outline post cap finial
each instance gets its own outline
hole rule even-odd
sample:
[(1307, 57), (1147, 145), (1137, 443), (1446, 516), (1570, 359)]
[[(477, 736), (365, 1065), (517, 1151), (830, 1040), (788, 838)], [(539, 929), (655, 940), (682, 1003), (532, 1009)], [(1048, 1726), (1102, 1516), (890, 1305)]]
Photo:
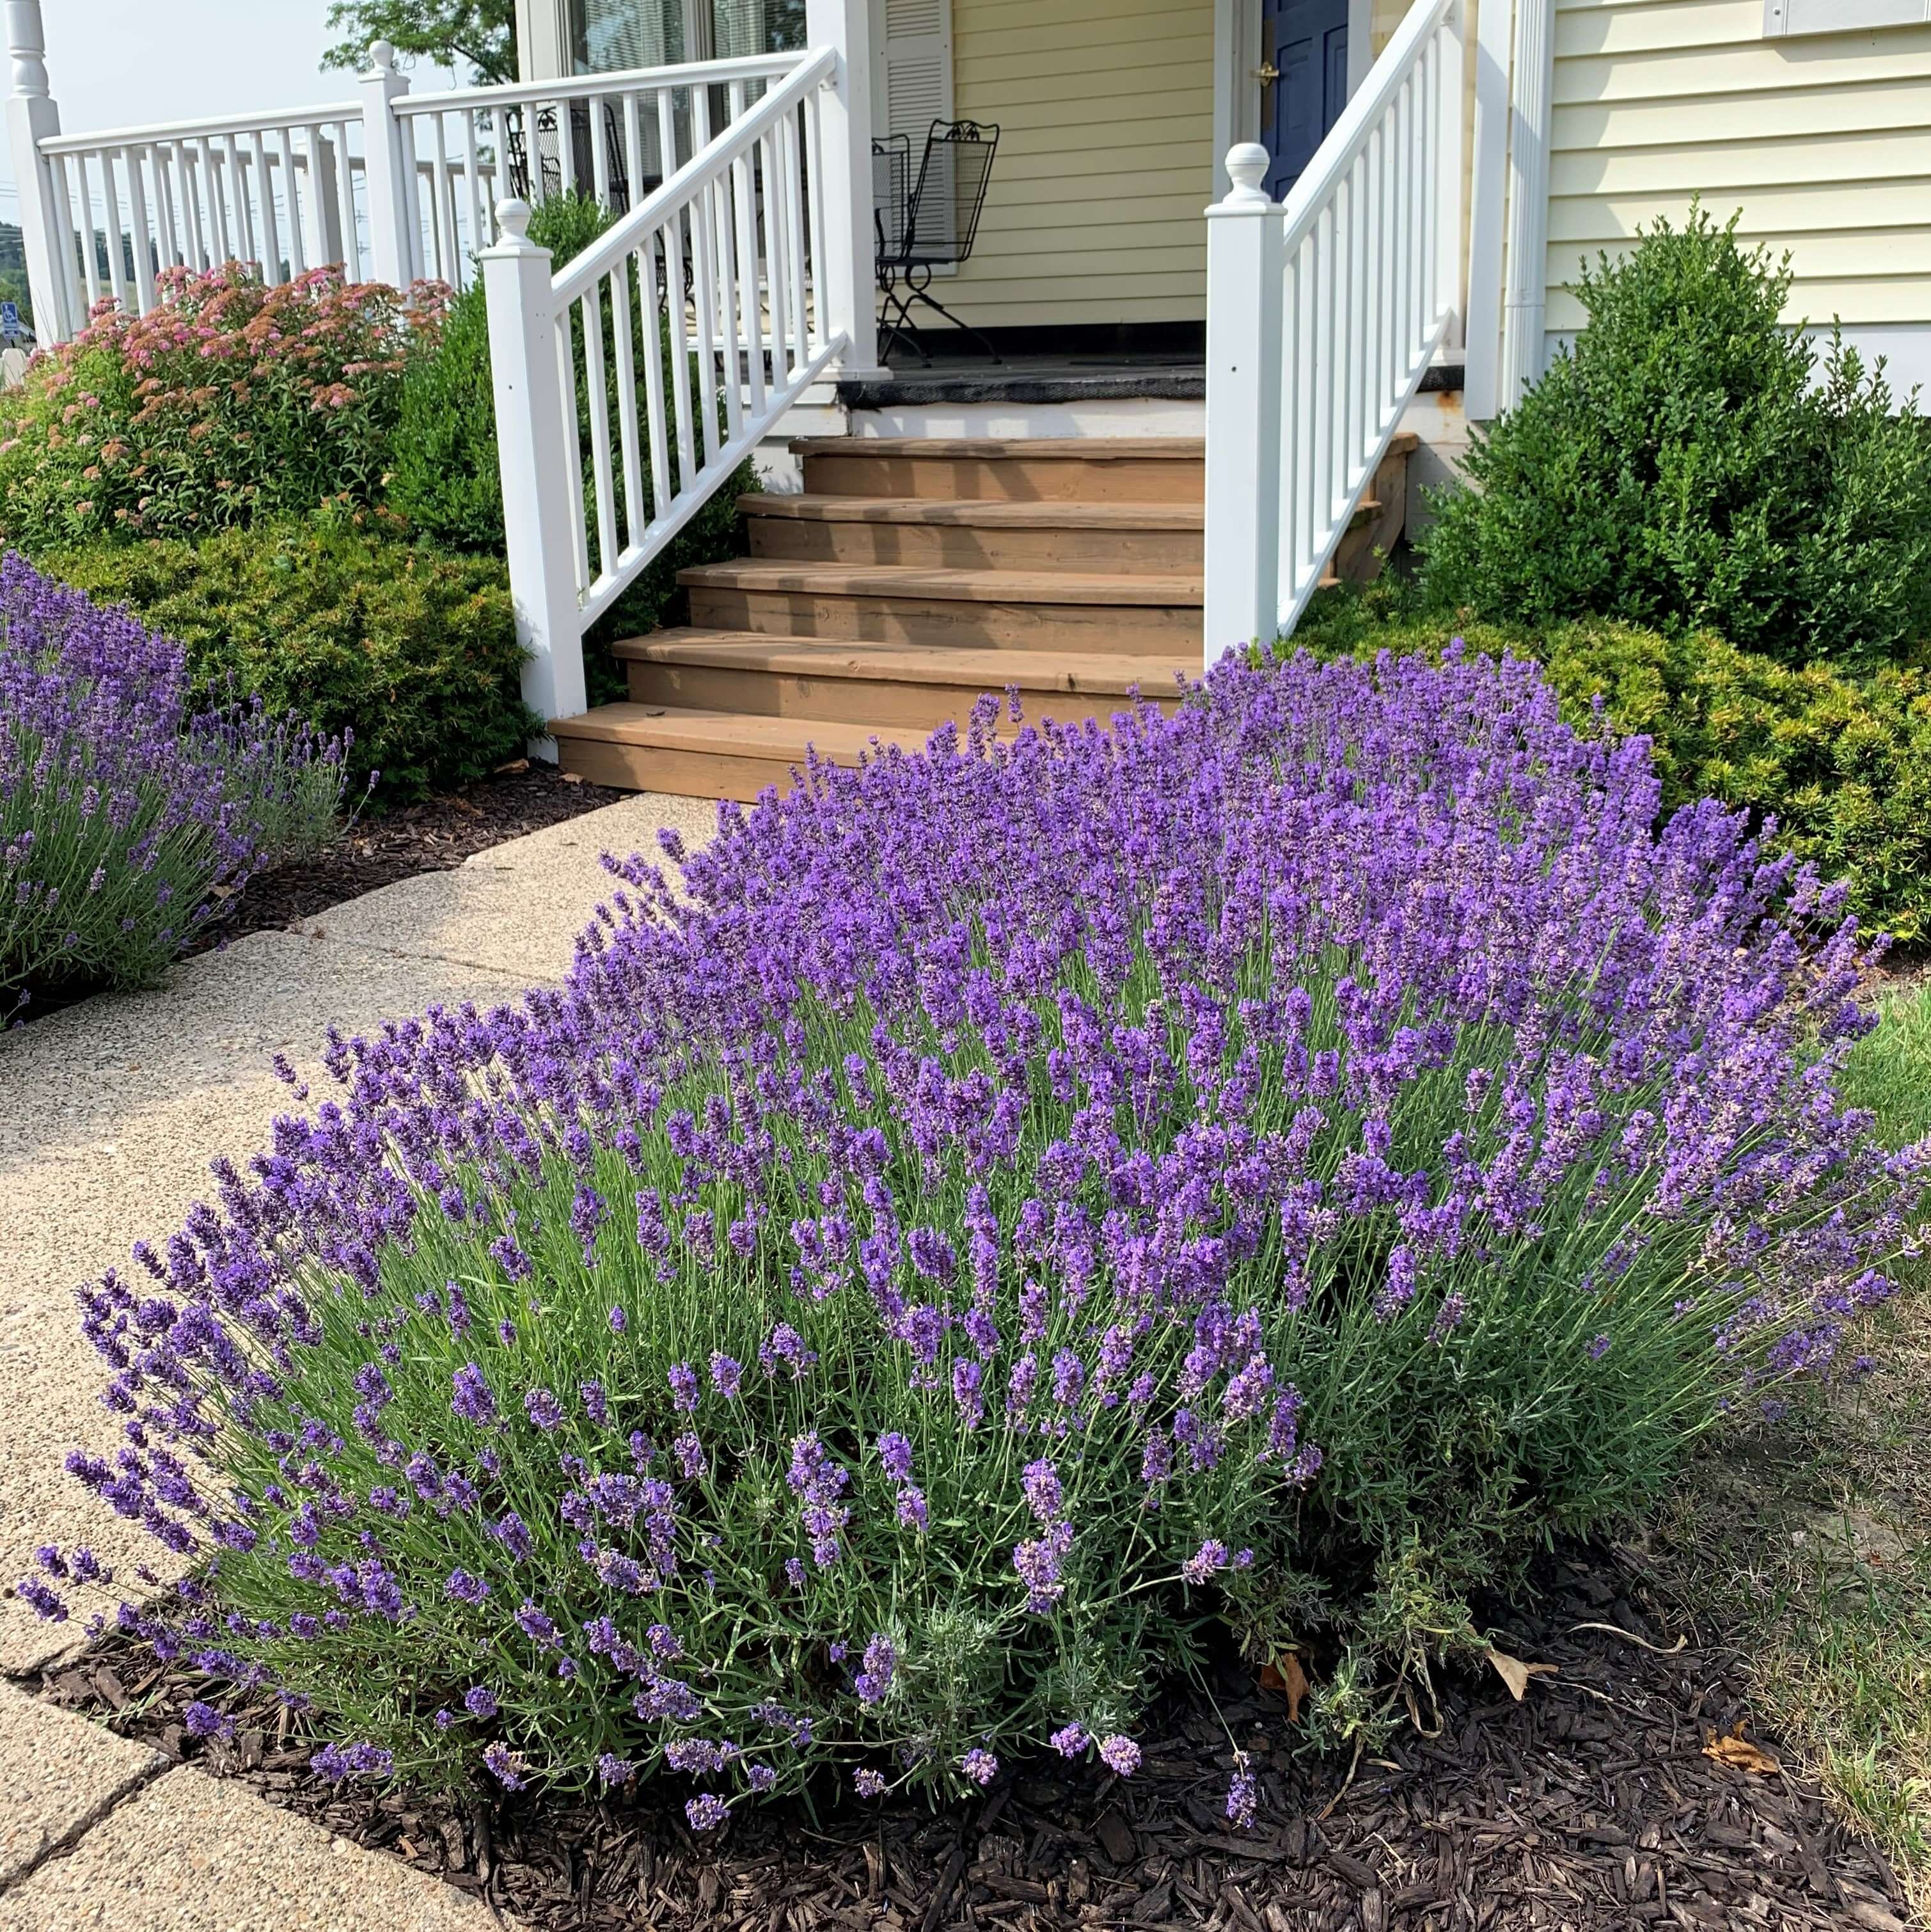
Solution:
[(1232, 184), (1225, 203), (1249, 206), (1267, 203), (1269, 199), (1261, 186), (1272, 160), (1267, 149), (1258, 142), (1240, 142), (1228, 149), (1224, 164)]
[(495, 206), (498, 226), (505, 238), (526, 243), (532, 214), (531, 204), (521, 198), (509, 197), (499, 200)]
[(396, 50), (393, 44), (386, 39), (378, 39), (372, 43), (369, 50), (371, 64), (375, 69), (385, 71), (393, 70)]
[(45, 96), (49, 92), (48, 75), (44, 63), (45, 41), (39, 0), (6, 0), (5, 20), (7, 50), (10, 58), (10, 89), (13, 95), (24, 97)]

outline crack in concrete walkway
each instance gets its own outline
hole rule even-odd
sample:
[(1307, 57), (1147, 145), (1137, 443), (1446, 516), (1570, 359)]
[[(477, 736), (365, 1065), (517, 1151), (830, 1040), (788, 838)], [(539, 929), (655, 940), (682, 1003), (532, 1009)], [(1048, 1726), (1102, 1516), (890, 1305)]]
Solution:
[[(613, 886), (601, 853), (658, 854), (656, 830), (672, 826), (694, 847), (715, 828), (710, 802), (646, 794), (476, 855), (458, 868), (400, 881), (280, 932), (260, 932), (179, 966), (166, 987), (145, 994), (99, 996), (0, 1038), (0, 1463), (11, 1478), (0, 1495), (0, 1586), (28, 1573), (36, 1545), (86, 1544), (130, 1579), (136, 1564), (166, 1574), (152, 1540), (100, 1508), (61, 1468), (68, 1448), (111, 1450), (118, 1431), (97, 1399), (106, 1368), (79, 1336), (72, 1297), (76, 1285), (124, 1262), (134, 1240), (164, 1238), (207, 1189), (209, 1160), (253, 1152), (292, 1102), (268, 1063), (282, 1052), (321, 1097), (331, 1086), (319, 1059), (331, 1023), (352, 1034), (441, 1001), (499, 1004), (567, 972), (577, 935)], [(491, 1908), (385, 1856), (364, 1852), (231, 1784), (215, 1780), (14, 1688), (0, 1684), (0, 1932), (86, 1927), (159, 1932), (342, 1932), (378, 1922), (395, 1932), (472, 1932), (505, 1923)], [(24, 1676), (81, 1648), (79, 1624), (42, 1623), (9, 1594), (0, 1604), (0, 1672)]]

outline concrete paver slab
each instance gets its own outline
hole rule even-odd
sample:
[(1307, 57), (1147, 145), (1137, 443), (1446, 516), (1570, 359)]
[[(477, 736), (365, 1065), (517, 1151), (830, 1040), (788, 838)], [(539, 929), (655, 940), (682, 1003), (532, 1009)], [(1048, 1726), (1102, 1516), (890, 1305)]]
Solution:
[(571, 963), (575, 939), (617, 884), (601, 863), (602, 854), (641, 854), (660, 863), (659, 828), (674, 828), (694, 848), (715, 832), (715, 804), (691, 798), (644, 794), (473, 855), (459, 868), (403, 880), (299, 922), (298, 931), (385, 952), (467, 962), (536, 980), (561, 979)]
[(181, 1767), (118, 1806), (67, 1852), (49, 1858), (22, 1882), (0, 1894), (0, 1932), (491, 1932), (505, 1924), (485, 1904), (385, 1856), (367, 1852), (258, 1798), (244, 1788)]
[(0, 1684), (0, 1891), (22, 1878), (52, 1850), (77, 1837), (125, 1796), (165, 1769), (167, 1761), (157, 1753), (53, 1705)]

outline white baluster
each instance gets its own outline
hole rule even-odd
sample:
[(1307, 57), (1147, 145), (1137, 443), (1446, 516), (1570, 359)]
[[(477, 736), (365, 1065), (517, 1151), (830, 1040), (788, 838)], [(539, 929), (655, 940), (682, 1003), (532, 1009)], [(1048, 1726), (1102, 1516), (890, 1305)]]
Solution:
[[(583, 540), (580, 470), (573, 460), (565, 424), (574, 432), (576, 400), (565, 387), (556, 350), (558, 333), (550, 251), (529, 242), (528, 203), (507, 199), (496, 206), (499, 241), (478, 258), (485, 287), (508, 566), (519, 641), (526, 653), (521, 686), (525, 701), (545, 720), (577, 716), (586, 709), (576, 561)], [(544, 739), (539, 747), (553, 756), (554, 745)]]
[(1206, 449), (1205, 662), (1210, 666), (1228, 648), (1274, 636), (1279, 615), (1279, 569), (1282, 526), (1279, 472), (1275, 455), (1280, 418), (1282, 210), (1260, 188), (1269, 164), (1268, 152), (1257, 143), (1243, 143), (1230, 150), (1225, 164), (1232, 185), (1225, 197), (1208, 210), (1208, 274), (1214, 298), (1210, 308), (1207, 352)]

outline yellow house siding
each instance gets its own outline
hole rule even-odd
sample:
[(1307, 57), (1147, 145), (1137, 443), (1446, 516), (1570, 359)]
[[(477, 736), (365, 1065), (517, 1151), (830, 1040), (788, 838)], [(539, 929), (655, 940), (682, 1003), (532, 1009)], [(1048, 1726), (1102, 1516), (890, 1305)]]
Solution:
[(954, 112), (1000, 125), (1000, 145), (973, 261), (934, 289), (941, 300), (980, 326), (1202, 320), (1205, 312), (1205, 207), (1213, 195), (1213, 0), (952, 0)]
[(1740, 235), (1790, 257), (1795, 278), (1786, 319), (1826, 324), (1835, 314), (1849, 327), (1931, 320), (1931, 26), (1767, 40), (1762, 38), (1762, 0), (1557, 0), (1547, 268), (1549, 329), (1573, 332), (1585, 318), (1569, 289), (1580, 258), (1621, 252), (1639, 226), (1683, 217), (1694, 193), (1719, 220), (1741, 208)]

